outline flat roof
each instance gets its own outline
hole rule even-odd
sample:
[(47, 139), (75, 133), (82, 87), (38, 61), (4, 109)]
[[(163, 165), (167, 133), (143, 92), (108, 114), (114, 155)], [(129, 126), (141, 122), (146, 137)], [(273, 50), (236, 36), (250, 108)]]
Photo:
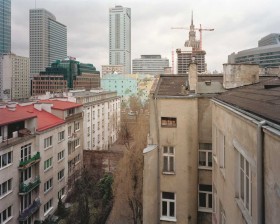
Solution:
[(52, 109), (61, 110), (66, 110), (79, 107), (83, 105), (81, 104), (76, 103), (72, 102), (59, 100), (40, 100), (39, 103), (48, 103), (53, 104)]

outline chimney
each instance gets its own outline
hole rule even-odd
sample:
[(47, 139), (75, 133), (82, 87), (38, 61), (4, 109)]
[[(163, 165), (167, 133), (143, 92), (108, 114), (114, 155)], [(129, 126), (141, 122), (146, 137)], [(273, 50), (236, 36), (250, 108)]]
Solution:
[(192, 57), (192, 60), (189, 66), (189, 73), (188, 77), (189, 83), (189, 90), (192, 91), (196, 92), (198, 79), (197, 70), (197, 65), (195, 61), (195, 57)]

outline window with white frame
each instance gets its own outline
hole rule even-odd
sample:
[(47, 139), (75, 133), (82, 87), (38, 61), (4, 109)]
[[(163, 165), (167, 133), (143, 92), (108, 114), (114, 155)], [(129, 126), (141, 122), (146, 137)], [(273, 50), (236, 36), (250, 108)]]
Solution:
[(212, 167), (212, 144), (210, 143), (199, 143), (199, 168), (206, 168), (211, 169)]
[(74, 129), (75, 133), (76, 131), (80, 130), (80, 123), (79, 122), (75, 122), (74, 125)]
[(58, 133), (58, 141), (60, 142), (64, 140), (65, 138), (65, 131), (62, 131)]
[(30, 143), (28, 144), (27, 144), (21, 147), (21, 161), (25, 161), (31, 158), (31, 143)]
[(176, 202), (175, 193), (171, 192), (162, 192), (161, 203), (161, 219), (171, 220), (175, 220), (176, 214)]
[(21, 211), (22, 211), (29, 207), (32, 203), (32, 192), (28, 192), (30, 193), (24, 195), (20, 197), (21, 199), (20, 198), (21, 202)]
[(62, 180), (64, 177), (64, 169), (62, 169), (62, 170), (58, 172), (58, 181)]
[(45, 171), (51, 168), (52, 166), (52, 157), (50, 158), (45, 161), (44, 162), (44, 169)]
[(52, 136), (48, 136), (50, 137), (44, 139), (44, 149), (46, 149), (52, 146)]
[(62, 151), (58, 153), (58, 155), (57, 160), (60, 161), (63, 159), (64, 159), (64, 154), (65, 150), (62, 150)]
[(45, 204), (44, 205), (44, 213), (46, 213), (52, 209), (52, 199), (51, 199)]
[(11, 164), (12, 162), (12, 152), (7, 152), (9, 153), (2, 154), (0, 157), (0, 168), (3, 168)]
[(174, 173), (175, 169), (175, 150), (173, 146), (163, 146), (163, 172), (170, 172)]
[(32, 167), (30, 167), (26, 169), (21, 171), (21, 182), (23, 182), (31, 178), (32, 174)]
[(1, 223), (6, 223), (12, 216), (12, 206), (9, 206), (7, 209), (3, 210), (0, 214), (0, 223), (3, 224)]
[(63, 197), (66, 193), (65, 187), (62, 188), (62, 189), (58, 191), (58, 198), (63, 198)]
[(11, 192), (12, 190), (12, 179), (10, 179), (0, 184), (0, 197), (1, 197)]
[(242, 154), (239, 154), (239, 198), (241, 199), (242, 203), (250, 215), (251, 213), (251, 171), (251, 167), (249, 163), (244, 157)]
[(76, 148), (80, 146), (80, 139), (76, 139), (74, 142), (74, 148)]
[(217, 146), (218, 159), (219, 167), (221, 168), (225, 168), (225, 137), (221, 130), (217, 130), (217, 138), (216, 142)]
[(72, 126), (68, 126), (68, 136), (69, 138), (72, 134)]
[(52, 187), (53, 185), (53, 178), (50, 178), (49, 180), (44, 183), (44, 193), (48, 192)]
[(208, 212), (212, 212), (212, 185), (199, 184), (199, 211)]

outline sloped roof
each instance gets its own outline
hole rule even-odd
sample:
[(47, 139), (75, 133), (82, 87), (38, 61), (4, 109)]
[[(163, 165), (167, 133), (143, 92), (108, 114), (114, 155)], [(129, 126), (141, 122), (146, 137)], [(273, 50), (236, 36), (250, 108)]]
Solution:
[(215, 97), (215, 98), (231, 105), (259, 116), (274, 122), (280, 124), (280, 78), (276, 77), (272, 78), (265, 78), (267, 79), (262, 78), (260, 83), (237, 88), (229, 90), (221, 95)]
[(53, 104), (52, 109), (61, 110), (67, 110), (73, 108), (79, 107), (83, 105), (81, 104), (76, 103), (72, 102), (59, 100), (40, 100), (39, 103), (48, 103)]

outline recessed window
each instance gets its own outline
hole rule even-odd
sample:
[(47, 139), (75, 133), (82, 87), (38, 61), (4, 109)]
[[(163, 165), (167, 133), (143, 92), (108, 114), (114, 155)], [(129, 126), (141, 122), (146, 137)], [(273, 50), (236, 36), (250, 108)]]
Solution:
[(175, 206), (176, 202), (175, 197), (175, 193), (171, 192), (162, 192), (161, 209), (161, 219), (166, 220), (175, 220), (176, 210)]
[(167, 173), (169, 172), (174, 173), (175, 169), (175, 150), (173, 146), (164, 146), (163, 149), (163, 172), (167, 172)]
[(6, 221), (10, 219), (12, 216), (12, 206), (9, 206), (7, 209), (3, 210), (0, 214), (0, 223), (6, 223)]
[(59, 142), (64, 140), (65, 138), (65, 131), (62, 131), (58, 133), (58, 140)]
[(6, 167), (7, 166), (12, 163), (12, 152), (7, 152), (9, 153), (2, 154), (0, 157), (0, 168)]
[(46, 193), (47, 192), (52, 188), (53, 184), (53, 179), (52, 178), (50, 179), (44, 183), (44, 192)]
[(66, 150), (62, 150), (62, 151), (58, 153), (58, 157), (57, 160), (59, 161), (63, 159), (64, 159), (64, 151)]
[(59, 181), (64, 178), (64, 169), (62, 169), (62, 170), (58, 172), (58, 179)]
[(177, 127), (177, 119), (172, 117), (161, 117), (161, 127)]
[(12, 191), (12, 179), (10, 179), (6, 181), (1, 184), (0, 185), (0, 197), (1, 197), (7, 194)]
[(199, 143), (199, 168), (206, 168), (211, 169), (212, 167), (212, 144), (208, 143)]
[(52, 199), (50, 199), (44, 206), (44, 212), (45, 214), (49, 212), (52, 208)]
[(44, 149), (46, 149), (52, 146), (52, 136), (49, 137), (44, 139)]
[(21, 147), (21, 161), (25, 161), (31, 158), (31, 143), (28, 144)]
[(209, 185), (199, 184), (199, 211), (208, 212), (212, 212), (212, 185)]
[(44, 162), (44, 169), (45, 171), (51, 168), (52, 166), (52, 157), (50, 158), (45, 161)]

